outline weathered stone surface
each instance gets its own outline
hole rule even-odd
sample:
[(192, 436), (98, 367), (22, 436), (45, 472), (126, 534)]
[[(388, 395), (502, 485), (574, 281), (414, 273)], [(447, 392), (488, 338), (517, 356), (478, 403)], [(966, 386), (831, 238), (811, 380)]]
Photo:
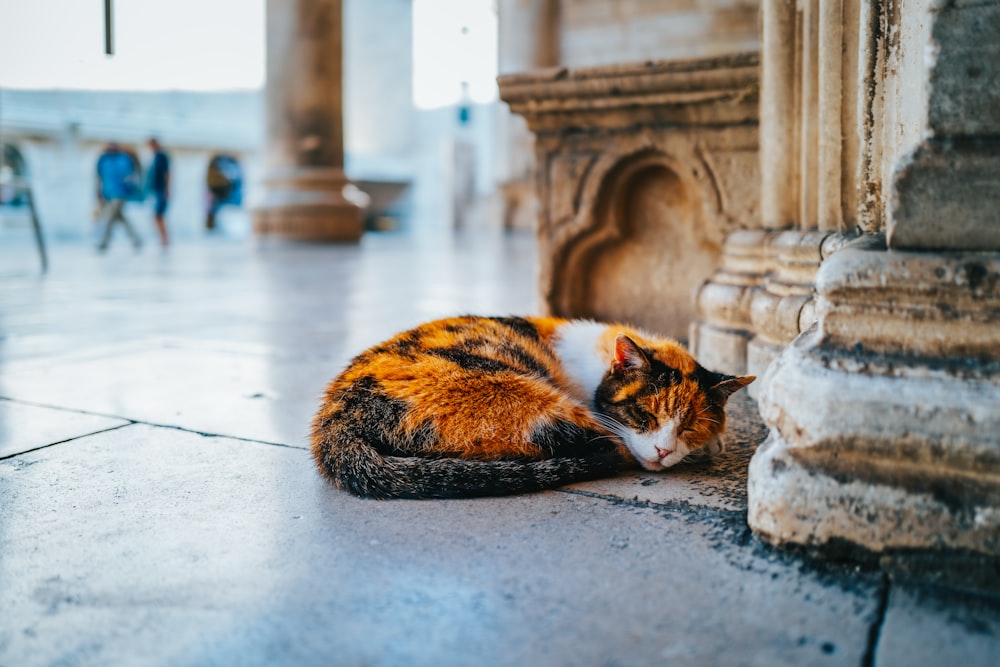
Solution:
[(931, 39), (934, 45), (933, 65), (928, 73), (929, 95), (927, 114), (929, 127), (937, 134), (948, 137), (967, 136), (994, 136), (1000, 134), (1000, 7), (994, 2), (957, 2), (935, 9)]
[(772, 268), (773, 258), (768, 250), (771, 235), (775, 233), (764, 230), (740, 230), (728, 235), (722, 249), (721, 264), (714, 274), (702, 284), (694, 298), (699, 318), (691, 325), (690, 346), (693, 353), (707, 367), (734, 375), (742, 375), (747, 373), (747, 344), (753, 337), (751, 309), (754, 296)]
[(806, 331), (778, 355), (763, 378), (752, 386), (772, 433), (750, 464), (749, 521), (754, 530), (775, 542), (837, 547), (845, 541), (876, 551), (900, 548), (962, 548), (990, 554), (1000, 553), (1000, 425), (992, 415), (1000, 399), (1000, 319), (997, 154), (996, 67), (1000, 12), (996, 2), (790, 3), (775, 0), (764, 4), (764, 97), (777, 90), (793, 92), (794, 109), (768, 107), (762, 123), (762, 154), (770, 159), (763, 197), (768, 224), (837, 230), (857, 225), (865, 232), (886, 232), (889, 252), (878, 235), (836, 252), (820, 252), (815, 299), (806, 301), (811, 270), (786, 253), (750, 304), (754, 338), (747, 345), (748, 372), (757, 373), (798, 331)]
[(826, 298), (817, 306), (826, 345), (888, 354), (923, 355), (944, 365), (950, 359), (973, 357), (983, 361), (1000, 359), (1000, 255), (995, 253), (955, 252), (950, 253), (880, 252), (876, 241), (848, 247), (825, 262), (817, 275), (817, 290)]
[(957, 140), (943, 139), (924, 142), (911, 154), (903, 157), (894, 169), (892, 188), (893, 199), (891, 213), (887, 225), (887, 237), (890, 248), (920, 250), (1000, 250), (1000, 141), (994, 138)]
[(649, 125), (677, 124), (682, 127), (751, 123), (757, 120), (757, 83), (759, 60), (757, 53), (750, 52), (701, 59), (661, 60), (570, 69), (560, 67), (528, 73), (509, 74), (500, 77), (501, 98), (510, 105), (512, 111), (525, 117), (531, 130), (537, 133), (562, 133), (570, 127), (591, 131), (595, 129), (624, 129), (636, 124)]
[(561, 62), (572, 67), (590, 66), (639, 60), (712, 56), (737, 50), (749, 50), (758, 48), (758, 0), (646, 0), (611, 3), (601, 0), (561, 0), (555, 3), (559, 8), (560, 26), (559, 34)]
[(782, 352), (760, 382), (760, 411), (773, 433), (751, 462), (749, 489), (751, 527), (772, 541), (816, 545), (847, 541), (875, 552), (900, 548), (959, 548), (1000, 555), (1000, 412), (1000, 367), (997, 362), (1000, 346), (996, 256), (984, 253), (906, 253), (880, 250), (877, 241), (866, 239), (847, 247), (824, 262), (817, 278), (817, 325)]
[(975, 380), (915, 370), (903, 375), (893, 374), (900, 366), (890, 364), (882, 374), (871, 368), (863, 370), (818, 348), (819, 331), (802, 335), (779, 355), (761, 382), (765, 386), (759, 397), (762, 415), (772, 432), (768, 441), (758, 449), (749, 467), (749, 522), (754, 531), (774, 542), (819, 546), (846, 541), (876, 552), (901, 548), (961, 548), (1000, 555), (1000, 453), (996, 441), (1000, 419), (994, 407), (1000, 403), (1000, 381)]

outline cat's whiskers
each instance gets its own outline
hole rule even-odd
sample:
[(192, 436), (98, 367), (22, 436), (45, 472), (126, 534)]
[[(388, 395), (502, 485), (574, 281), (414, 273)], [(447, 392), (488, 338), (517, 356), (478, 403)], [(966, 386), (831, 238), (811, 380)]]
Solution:
[(599, 422), (603, 426), (614, 434), (621, 438), (625, 438), (629, 432), (628, 427), (612, 417), (598, 413), (594, 413), (595, 420)]

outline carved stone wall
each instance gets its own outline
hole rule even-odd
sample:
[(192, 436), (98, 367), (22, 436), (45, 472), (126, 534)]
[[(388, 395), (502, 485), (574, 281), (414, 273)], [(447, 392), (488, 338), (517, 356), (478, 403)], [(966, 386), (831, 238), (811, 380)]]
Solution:
[(692, 294), (714, 269), (727, 232), (758, 226), (757, 86), (758, 57), (753, 53), (706, 59), (619, 65), (571, 70), (555, 68), (536, 73), (500, 77), (501, 95), (515, 113), (523, 115), (536, 137), (536, 189), (540, 204), (539, 227), (542, 299), (552, 314), (627, 321), (683, 340), (695, 316)]

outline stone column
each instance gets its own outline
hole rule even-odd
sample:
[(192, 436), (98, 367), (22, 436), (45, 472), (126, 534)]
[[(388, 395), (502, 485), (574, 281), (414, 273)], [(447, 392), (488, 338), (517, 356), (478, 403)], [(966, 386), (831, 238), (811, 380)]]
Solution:
[[(914, 549), (963, 549), (994, 555), (1000, 553), (1000, 314), (1000, 52), (1000, 4), (962, 4), (904, 0), (893, 8), (874, 1), (854, 16), (876, 18), (872, 53), (857, 59), (871, 68), (856, 80), (876, 84), (878, 100), (861, 90), (856, 97), (885, 114), (865, 116), (857, 134), (866, 138), (863, 192), (881, 193), (873, 219), (885, 221), (885, 235), (866, 235), (824, 260), (816, 278), (816, 324), (779, 355), (761, 382), (759, 406), (772, 432), (750, 463), (748, 521), (756, 533), (771, 541), (832, 549), (848, 545), (877, 553)], [(880, 136), (871, 125), (887, 117)]]
[(797, 61), (796, 24), (796, 0), (764, 0), (762, 4), (761, 88), (760, 145), (761, 173), (761, 214), (763, 226), (770, 229), (786, 229), (794, 226), (798, 216), (798, 171), (796, 162), (798, 154), (797, 129), (798, 125), (796, 65)]
[(259, 234), (301, 240), (355, 242), (363, 233), (362, 213), (368, 198), (348, 182), (343, 170), (344, 162), (342, 103), (342, 0), (267, 0), (267, 55), (265, 176), (263, 198), (253, 212), (254, 229)]

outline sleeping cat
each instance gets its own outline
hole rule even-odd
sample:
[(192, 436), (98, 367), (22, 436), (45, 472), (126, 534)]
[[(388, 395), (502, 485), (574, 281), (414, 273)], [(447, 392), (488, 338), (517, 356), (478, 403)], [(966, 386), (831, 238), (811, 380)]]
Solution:
[(499, 495), (528, 492), (611, 475), (636, 463), (653, 472), (673, 466), (689, 454), (721, 451), (726, 398), (755, 379), (716, 374), (701, 367), (678, 342), (654, 337), (624, 326), (554, 318), (491, 318), (468, 316), (429, 322), (358, 355), (327, 388), (325, 399), (313, 422), (312, 449), (319, 470), (339, 487), (361, 496), (380, 498), (431, 498)]

